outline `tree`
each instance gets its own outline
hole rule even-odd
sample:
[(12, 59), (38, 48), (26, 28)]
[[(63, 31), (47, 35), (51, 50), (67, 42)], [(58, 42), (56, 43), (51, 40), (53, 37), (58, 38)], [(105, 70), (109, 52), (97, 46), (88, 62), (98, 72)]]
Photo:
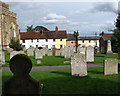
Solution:
[(112, 38), (112, 44), (113, 42), (112, 46), (113, 44), (113, 49), (116, 49), (116, 52), (118, 49), (118, 55), (120, 58), (120, 14), (119, 14), (117, 19), (116, 20), (116, 24), (115, 22), (116, 29), (113, 30), (114, 34), (113, 33), (114, 36)]
[(16, 39), (12, 38), (10, 43), (9, 46), (11, 48), (13, 48), (13, 50), (18, 51), (22, 50), (23, 48), (22, 44), (20, 44), (19, 40), (14, 40)]
[(34, 30), (33, 25), (29, 26), (27, 26), (27, 32), (31, 32), (35, 31), (35, 28)]
[[(37, 31), (43, 31), (41, 30), (45, 31), (49, 31), (46, 27), (42, 26), (37, 26), (33, 29)], [(38, 30), (38, 28), (39, 28), (39, 29)]]

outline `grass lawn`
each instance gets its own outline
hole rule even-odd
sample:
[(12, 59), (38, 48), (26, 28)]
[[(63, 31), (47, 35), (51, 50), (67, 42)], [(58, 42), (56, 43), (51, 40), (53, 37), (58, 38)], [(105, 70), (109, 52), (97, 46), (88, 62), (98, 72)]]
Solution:
[[(48, 71), (32, 71), (30, 74), (34, 79), (39, 80), (40, 83), (44, 84), (43, 90), (43, 94), (119, 94), (120, 96), (120, 92), (118, 92), (118, 83), (120, 84), (120, 80), (118, 80), (118, 76), (120, 76), (120, 71), (118, 75), (113, 75), (105, 76), (103, 73), (103, 68), (101, 67), (99, 68), (88, 68), (88, 76), (86, 77), (72, 77), (71, 74), (70, 70), (60, 70), (54, 71), (56, 70)], [(12, 73), (10, 72), (3, 72), (2, 78), (3, 80), (3, 90), (4, 88), (4, 81), (9, 79), (12, 75)], [(4, 90), (3, 91), (4, 93)]]
[[(42, 66), (47, 65), (51, 66), (60, 65), (69, 65), (70, 63), (65, 64), (62, 62), (66, 61), (70, 61), (70, 59), (66, 59), (62, 56), (58, 56), (52, 55), (54, 56), (43, 56), (43, 59), (41, 60), (41, 64), (37, 64), (37, 59), (36, 61), (35, 56), (29, 56), (33, 64), (33, 66)], [(108, 55), (104, 54), (106, 55), (103, 55), (95, 54), (95, 58), (94, 56), (95, 61), (93, 62), (88, 62), (88, 64), (89, 64), (93, 63), (91, 64), (96, 63), (103, 63), (104, 61), (104, 59), (109, 58), (118, 58), (118, 54)], [(5, 58), (6, 62), (5, 60), (5, 65), (1, 65), (4, 67), (4, 66), (8, 66), (9, 65), (9, 61), (10, 55), (7, 55), (7, 51), (3, 51), (5, 52)], [(27, 54), (27, 51), (24, 52)]]

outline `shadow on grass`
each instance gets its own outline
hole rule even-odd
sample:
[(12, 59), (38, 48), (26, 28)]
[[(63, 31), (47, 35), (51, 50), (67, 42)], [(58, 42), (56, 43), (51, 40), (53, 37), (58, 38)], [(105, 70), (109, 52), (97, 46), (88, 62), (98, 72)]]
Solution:
[(104, 72), (96, 71), (86, 71), (94, 74), (104, 74)]
[(95, 57), (106, 57), (103, 55), (97, 55), (99, 54), (95, 55)]
[[(44, 75), (46, 77), (42, 78), (43, 74), (42, 74), (38, 76), (36, 76), (37, 80), (39, 80), (41, 84), (42, 83), (44, 84), (43, 91), (43, 96), (49, 96), (53, 94), (53, 96), (56, 95), (54, 96), (59, 96), (59, 94), (67, 95), (68, 94), (78, 94), (83, 95), (88, 94), (86, 95), (94, 94), (92, 95), (97, 94), (117, 94), (119, 93), (120, 95), (120, 92), (118, 92), (118, 82), (115, 81), (111, 79), (109, 80), (110, 79), (105, 79), (106, 77), (105, 75), (104, 78), (99, 79), (95, 78), (91, 78), (90, 76), (84, 77), (86, 78), (82, 77), (83, 78), (77, 77), (75, 78), (70, 75), (70, 72), (66, 72), (52, 71), (52, 72), (45, 74)], [(4, 82), (4, 81), (11, 77), (12, 76), (3, 76), (3, 84)], [(3, 93), (4, 91), (4, 84), (3, 86)], [(54, 75), (55, 72), (58, 75)], [(64, 76), (62, 76), (58, 74), (62, 74)]]
[(54, 56), (60, 58), (64, 58), (64, 56)]

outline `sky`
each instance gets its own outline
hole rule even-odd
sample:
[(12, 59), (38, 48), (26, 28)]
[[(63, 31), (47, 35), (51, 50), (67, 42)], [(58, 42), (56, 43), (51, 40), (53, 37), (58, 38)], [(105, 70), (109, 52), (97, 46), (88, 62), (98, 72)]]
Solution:
[(73, 33), (73, 32), (78, 30), (79, 34), (80, 35), (85, 36), (90, 35), (94, 35), (96, 31), (98, 35), (103, 31), (106, 32), (110, 32), (107, 30), (111, 30), (115, 28), (114, 22), (116, 19), (118, 15), (118, 2), (5, 2), (10, 5), (9, 6), (10, 10), (16, 13), (17, 13), (17, 22), (19, 26), (21, 32), (26, 32), (26, 30), (27, 26), (32, 25), (34, 25), (34, 27), (39, 25), (40, 26), (44, 26), (50, 30), (55, 30), (55, 26), (58, 26), (58, 29), (61, 30), (67, 30), (67, 33)]

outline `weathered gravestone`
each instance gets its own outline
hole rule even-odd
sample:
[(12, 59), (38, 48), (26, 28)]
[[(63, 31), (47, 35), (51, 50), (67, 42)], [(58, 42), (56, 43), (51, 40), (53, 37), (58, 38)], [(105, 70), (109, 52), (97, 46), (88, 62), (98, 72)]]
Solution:
[(47, 56), (52, 56), (53, 54), (52, 55), (52, 50), (48, 50)]
[(27, 55), (30, 56), (34, 56), (34, 52), (33, 48), (28, 48), (27, 51)]
[(64, 48), (61, 48), (60, 51), (61, 56), (64, 56)]
[(87, 48), (86, 46), (86, 62), (94, 62), (94, 48), (92, 46), (88, 46)]
[(105, 59), (104, 62), (104, 75), (118, 74), (118, 59)]
[(14, 95), (31, 96), (29, 95), (34, 96), (40, 96), (40, 90), (41, 90), (39, 86), (39, 82), (33, 79), (29, 74), (30, 70), (31, 72), (32, 67), (32, 63), (28, 56), (27, 56), (23, 54), (18, 54), (14, 56), (10, 61), (10, 68), (11, 72), (15, 75), (14, 76), (4, 83), (5, 89), (5, 95), (10, 95), (12, 96)]
[(85, 55), (86, 48), (85, 47), (81, 47), (79, 46), (77, 50), (79, 54), (80, 53), (81, 53)]
[(39, 60), (37, 60), (37, 64), (41, 64), (41, 61)]
[(71, 58), (71, 51), (70, 53), (71, 49), (70, 51), (70, 46), (65, 46), (64, 51), (64, 58)]
[(5, 53), (1, 51), (0, 52), (0, 64), (5, 64)]
[(38, 50), (40, 51), (35, 51), (35, 59), (42, 59), (43, 58), (43, 54), (42, 50)]
[(71, 58), (71, 68), (72, 76), (82, 76), (80, 77), (84, 76), (87, 76), (87, 66), (85, 58), (85, 55), (80, 53), (75, 53)]
[(46, 52), (44, 51), (47, 49), (44, 48), (39, 50), (42, 52), (42, 53), (44, 57)]
[(26, 51), (26, 47), (23, 47), (23, 51)]
[(60, 56), (60, 50), (55, 50), (55, 56)]
[(24, 51), (14, 51), (10, 53), (10, 59), (14, 56), (18, 54), (25, 54)]
[(13, 49), (12, 48), (7, 48), (8, 54), (11, 54), (9, 53), (13, 51)]

